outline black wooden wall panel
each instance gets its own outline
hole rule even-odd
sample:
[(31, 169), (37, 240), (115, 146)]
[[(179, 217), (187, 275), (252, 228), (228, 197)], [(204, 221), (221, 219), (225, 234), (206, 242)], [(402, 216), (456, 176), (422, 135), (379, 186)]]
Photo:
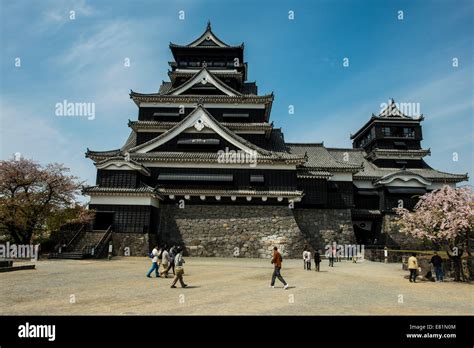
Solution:
[(111, 211), (115, 212), (113, 228), (113, 231), (119, 233), (154, 233), (153, 229), (157, 227), (152, 225), (152, 206), (130, 205), (111, 205), (91, 204), (88, 208), (100, 211)]
[(137, 187), (138, 180), (137, 177), (137, 172), (132, 170), (103, 170), (99, 169), (97, 173), (97, 184), (103, 187), (112, 187), (129, 188), (133, 188)]
[[(251, 109), (241, 108), (243, 109), (235, 108), (208, 108), (207, 110), (218, 122), (264, 122), (264, 109)], [(162, 121), (179, 122), (195, 109), (194, 107), (187, 107), (182, 109), (184, 112), (178, 116), (153, 116), (154, 113), (180, 113), (180, 107), (173, 108), (159, 107), (140, 107), (138, 118), (141, 121)], [(231, 117), (223, 117), (223, 113), (237, 113), (235, 114), (244, 113), (249, 114), (249, 117), (244, 118), (238, 117), (233, 118)]]

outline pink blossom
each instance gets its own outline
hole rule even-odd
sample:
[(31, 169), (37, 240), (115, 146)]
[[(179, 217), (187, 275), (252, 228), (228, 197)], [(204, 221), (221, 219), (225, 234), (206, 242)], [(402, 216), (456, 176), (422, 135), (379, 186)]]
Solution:
[(399, 222), (401, 227), (401, 232), (411, 235), (416, 238), (423, 239), (427, 239), (439, 243), (457, 244), (462, 243), (467, 238), (467, 234), (472, 228), (474, 219), (473, 216), (473, 208), (474, 196), (471, 188), (453, 188), (446, 185), (439, 189), (423, 195), (415, 206), (413, 213), (403, 208), (396, 208), (395, 210), (400, 218)]

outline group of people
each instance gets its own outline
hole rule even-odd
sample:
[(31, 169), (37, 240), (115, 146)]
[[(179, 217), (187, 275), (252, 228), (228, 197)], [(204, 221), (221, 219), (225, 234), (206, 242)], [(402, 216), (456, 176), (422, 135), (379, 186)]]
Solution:
[[(270, 287), (273, 288), (277, 277), (284, 285), (284, 289), (288, 289), (288, 285), (284, 279), (281, 274), (282, 261), (282, 257), (276, 246), (273, 249), (273, 254), (271, 262), (274, 266), (274, 270), (271, 281)], [(304, 270), (311, 270), (312, 254), (309, 248), (306, 245), (303, 252)], [(315, 271), (320, 272), (321, 255), (319, 250), (316, 250), (314, 254)], [(336, 258), (336, 253), (329, 253), (329, 266), (334, 266), (334, 261)]]
[(176, 288), (176, 284), (178, 280), (183, 288), (187, 286), (184, 282), (183, 278), (184, 272), (183, 266), (185, 262), (182, 255), (183, 251), (183, 247), (174, 245), (168, 250), (168, 247), (165, 245), (162, 247), (155, 246), (149, 256), (152, 258), (152, 265), (146, 276), (151, 279), (151, 275), (154, 271), (156, 277), (162, 277), (167, 278), (170, 270), (172, 270), (174, 278), (170, 288)]
[[(281, 275), (281, 267), (282, 257), (277, 248), (275, 246), (271, 263), (274, 264), (274, 272), (272, 276), (271, 285), (272, 289), (274, 287), (275, 279), (277, 278), (284, 284), (284, 288), (287, 289), (288, 285), (285, 281)], [(303, 253), (304, 270), (311, 270), (312, 254), (309, 248), (305, 246)], [(319, 250), (316, 250), (314, 254), (315, 271), (320, 272), (321, 255)], [(340, 261), (336, 255), (336, 248), (330, 252), (328, 256), (329, 262), (329, 267), (334, 267), (334, 260)]]
[[(334, 262), (341, 262), (341, 258), (342, 257), (338, 256), (336, 248), (331, 248), (326, 255), (328, 259), (329, 263), (328, 267), (334, 267)], [(306, 245), (303, 252), (304, 270), (311, 270), (312, 253)], [(314, 254), (315, 271), (320, 272), (321, 255), (320, 251), (316, 250)], [(353, 263), (356, 263), (356, 258), (352, 257)]]
[[(183, 280), (184, 270), (183, 266), (185, 262), (182, 255), (183, 251), (183, 247), (174, 245), (169, 249), (166, 245), (162, 247), (155, 246), (149, 256), (152, 258), (152, 265), (146, 276), (151, 279), (151, 273), (155, 272), (156, 277), (163, 277), (167, 278), (170, 270), (172, 270), (174, 278), (170, 288), (176, 288), (176, 284), (179, 280), (181, 287), (187, 287)], [(274, 288), (275, 282), (277, 278), (283, 283), (284, 289), (288, 289), (289, 285), (284, 279), (281, 274), (282, 262), (283, 260), (281, 254), (275, 245), (271, 261), (274, 266), (274, 270), (272, 275), (270, 287)], [(434, 266), (436, 277), (436, 281), (443, 281), (443, 259), (436, 252), (429, 262)], [(415, 252), (408, 260), (408, 268), (410, 272), (409, 279), (410, 282), (416, 282), (417, 272), (419, 267)], [(303, 252), (304, 270), (311, 270), (312, 253), (306, 246)], [(315, 271), (320, 272), (321, 254), (317, 249), (314, 255)], [(329, 252), (329, 266), (334, 268), (334, 260), (337, 259), (335, 253)]]
[[(311, 270), (312, 253), (306, 246), (303, 252), (304, 270)], [(319, 251), (320, 250), (316, 250), (314, 255), (315, 271), (320, 272), (321, 255)]]
[[(443, 263), (443, 259), (439, 256), (437, 252), (435, 252), (431, 259), (429, 263), (433, 265), (435, 272), (436, 282), (443, 282), (444, 280)], [(409, 281), (416, 283), (417, 272), (419, 268), (417, 257), (416, 253), (413, 253), (408, 259), (408, 269), (410, 273), (409, 277)]]

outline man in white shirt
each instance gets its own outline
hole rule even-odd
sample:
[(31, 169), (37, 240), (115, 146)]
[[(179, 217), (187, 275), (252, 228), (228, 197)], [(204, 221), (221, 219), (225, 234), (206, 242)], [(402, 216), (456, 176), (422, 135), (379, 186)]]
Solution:
[(307, 270), (311, 270), (311, 252), (308, 250), (307, 249), (306, 256), (306, 268)]
[(305, 248), (303, 252), (303, 258), (304, 266), (304, 270), (306, 270), (307, 264), (307, 249)]
[(158, 250), (158, 246), (155, 246), (151, 253), (153, 256), (152, 261), (152, 265), (148, 272), (146, 276), (149, 278), (151, 278), (151, 274), (154, 270), (155, 272), (156, 277), (160, 276), (158, 272), (158, 256), (159, 252)]
[(162, 251), (162, 257), (161, 264), (162, 268), (161, 275), (165, 274), (165, 278), (169, 277), (168, 276), (168, 272), (170, 257), (166, 246), (165, 246)]

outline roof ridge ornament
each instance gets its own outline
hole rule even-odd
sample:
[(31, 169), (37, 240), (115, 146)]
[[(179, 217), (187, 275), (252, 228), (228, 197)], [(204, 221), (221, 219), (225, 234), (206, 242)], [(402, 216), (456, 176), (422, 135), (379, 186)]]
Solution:
[[(171, 48), (175, 47), (188, 48), (208, 46), (211, 47), (215, 46), (223, 48), (238, 48), (244, 46), (231, 46), (227, 44), (220, 39), (212, 32), (210, 19), (208, 22), (205, 31), (196, 39), (190, 43), (186, 45), (177, 45), (170, 42), (170, 46)], [(210, 46), (202, 43), (206, 41), (211, 41), (215, 44)]]
[(202, 119), (202, 117), (200, 118), (195, 122), (194, 127), (196, 130), (200, 132), (206, 125), (204, 121)]
[(377, 116), (372, 113), (372, 118), (387, 118), (385, 119), (392, 118), (400, 118), (413, 119), (413, 117), (408, 116), (403, 113), (400, 109), (398, 104), (395, 102), (394, 98), (389, 98), (388, 103), (382, 103), (380, 106), (381, 110)]

